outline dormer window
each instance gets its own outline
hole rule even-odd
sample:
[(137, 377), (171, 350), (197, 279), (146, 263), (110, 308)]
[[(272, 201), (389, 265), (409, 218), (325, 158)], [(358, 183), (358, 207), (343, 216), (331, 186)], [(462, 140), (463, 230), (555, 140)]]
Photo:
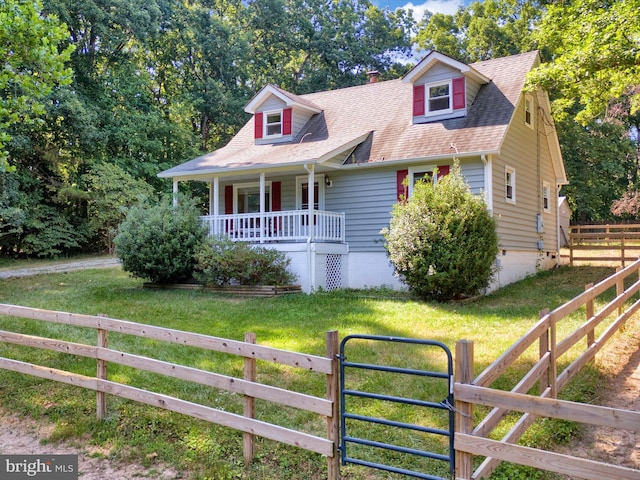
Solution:
[(265, 127), (264, 137), (274, 137), (282, 135), (282, 110), (277, 110), (279, 111), (265, 112)]
[(451, 102), (450, 98), (451, 86), (449, 81), (445, 83), (427, 85), (426, 92), (427, 97), (426, 102), (427, 106), (427, 110), (426, 114), (437, 113), (445, 113), (451, 111)]
[(292, 108), (283, 108), (285, 109), (272, 110), (254, 113), (254, 138), (274, 141), (279, 138), (286, 140), (287, 137), (292, 135)]
[(465, 80), (464, 76), (443, 81), (414, 85), (413, 112), (413, 117), (434, 117), (444, 115), (456, 117), (464, 115), (466, 111), (466, 103)]

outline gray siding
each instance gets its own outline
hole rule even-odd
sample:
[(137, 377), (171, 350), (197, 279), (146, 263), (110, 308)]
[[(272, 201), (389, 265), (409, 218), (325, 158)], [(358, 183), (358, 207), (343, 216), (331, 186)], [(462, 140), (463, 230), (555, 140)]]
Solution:
[(430, 69), (417, 79), (415, 80), (414, 84), (429, 83), (443, 81), (447, 81), (452, 78), (459, 77), (462, 75), (460, 71), (442, 63), (438, 62), (437, 63), (430, 68)]
[[(390, 168), (386, 167), (332, 174), (333, 187), (325, 190), (326, 209), (330, 211), (344, 212), (346, 217), (346, 237), (350, 251), (372, 252), (379, 251), (384, 251), (383, 240), (380, 230), (389, 225), (392, 209), (397, 200), (397, 170), (402, 170), (407, 167)], [(477, 161), (466, 161), (461, 164), (462, 172), (470, 186), (473, 193), (478, 194), (484, 191), (484, 166), (478, 158)], [(448, 162), (439, 162), (441, 166)]]
[[(537, 240), (543, 240), (544, 244), (543, 250), (553, 252), (557, 251), (557, 196), (554, 173), (547, 141), (538, 115), (535, 119), (534, 130), (524, 124), (524, 101), (520, 101), (509, 129), (500, 155), (494, 157), (493, 166), (493, 178), (494, 190), (493, 209), (497, 219), (501, 248), (507, 250), (538, 250)], [(505, 165), (514, 168), (516, 172), (516, 204), (508, 203), (505, 198)], [(548, 181), (551, 187), (550, 203), (550, 213), (543, 212), (542, 199), (542, 191), (543, 181)], [(542, 235), (537, 232), (537, 214), (543, 215), (544, 231)]]
[[(325, 187), (325, 211), (345, 212), (346, 238), (350, 251), (365, 252), (384, 252), (383, 239), (380, 230), (389, 225), (392, 209), (397, 200), (397, 170), (406, 170), (409, 166), (398, 166), (396, 167), (364, 168), (345, 171), (335, 171), (329, 172), (332, 182), (332, 187)], [(462, 171), (473, 193), (478, 194), (484, 192), (484, 167), (479, 159), (461, 162)], [(265, 179), (269, 182), (281, 181), (281, 198), (282, 210), (294, 210), (296, 206), (296, 176), (270, 176)], [(225, 186), (230, 183), (221, 181), (219, 196), (221, 214), (225, 212), (224, 196)], [(257, 176), (252, 180), (244, 180), (240, 183), (260, 181)], [(441, 161), (431, 166), (451, 164), (453, 163)], [(415, 165), (430, 165), (425, 162), (420, 162)]]

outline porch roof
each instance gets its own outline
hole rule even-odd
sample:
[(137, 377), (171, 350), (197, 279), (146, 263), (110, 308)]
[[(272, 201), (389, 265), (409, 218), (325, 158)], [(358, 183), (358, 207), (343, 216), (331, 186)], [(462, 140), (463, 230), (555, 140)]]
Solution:
[[(296, 168), (304, 164), (320, 164), (331, 161), (333, 168), (347, 168), (356, 164), (378, 165), (385, 162), (406, 162), (499, 153), (512, 117), (521, 97), (527, 73), (540, 61), (537, 51), (473, 64), (473, 69), (492, 81), (481, 87), (465, 117), (420, 124), (412, 124), (412, 84), (399, 79), (304, 95), (297, 97), (323, 110), (315, 114), (292, 141), (272, 144), (256, 144), (253, 135), (253, 122), (249, 121), (226, 146), (160, 173), (159, 177), (181, 179), (194, 179), (241, 172)], [(560, 157), (555, 165), (563, 165)]]

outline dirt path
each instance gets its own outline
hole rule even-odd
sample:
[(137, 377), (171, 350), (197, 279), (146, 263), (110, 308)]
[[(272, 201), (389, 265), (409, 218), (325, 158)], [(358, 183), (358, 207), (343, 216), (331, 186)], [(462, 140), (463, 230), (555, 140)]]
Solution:
[(4, 270), (0, 270), (0, 278), (22, 277), (46, 273), (56, 273), (72, 271), (91, 268), (109, 268), (120, 265), (120, 261), (115, 257), (99, 257), (101, 258), (81, 260), (61, 263), (56, 263), (44, 266)]
[(39, 422), (27, 417), (19, 417), (0, 408), (0, 454), (16, 454), (20, 455), (35, 454), (63, 454), (78, 455), (79, 480), (130, 480), (144, 478), (148, 478), (160, 480), (171, 480), (185, 478), (174, 470), (159, 463), (147, 468), (138, 464), (126, 464), (112, 461), (106, 458), (109, 453), (107, 449), (80, 445), (78, 440), (72, 443), (41, 443), (53, 433), (53, 425), (43, 422)]
[[(612, 344), (606, 347), (604, 351), (596, 357), (598, 366), (609, 376), (610, 380), (601, 396), (596, 403), (599, 405), (640, 412), (640, 320), (636, 319), (629, 323), (624, 331), (618, 334)], [(588, 427), (581, 439), (570, 446), (565, 453), (581, 457), (640, 470), (640, 432), (634, 432), (603, 427)]]

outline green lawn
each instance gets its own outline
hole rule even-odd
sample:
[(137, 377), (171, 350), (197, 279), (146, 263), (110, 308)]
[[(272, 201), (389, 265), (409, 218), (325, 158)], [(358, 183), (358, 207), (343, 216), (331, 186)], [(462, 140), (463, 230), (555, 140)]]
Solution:
[[(337, 329), (341, 338), (354, 333), (431, 339), (443, 342), (454, 350), (456, 340), (467, 339), (475, 342), (476, 373), (480, 372), (538, 320), (538, 311), (559, 306), (582, 291), (585, 284), (600, 280), (614, 271), (610, 268), (587, 267), (563, 268), (555, 272), (545, 272), (472, 302), (436, 304), (417, 302), (402, 294), (386, 291), (335, 292), (256, 299), (236, 298), (195, 291), (143, 289), (142, 282), (115, 268), (0, 280), (0, 302), (53, 310), (106, 316), (238, 340), (248, 331), (256, 332), (260, 344), (324, 356), (326, 331)], [(80, 438), (109, 447), (113, 461), (132, 459), (141, 462), (164, 461), (184, 472), (184, 479), (303, 479), (326, 478), (326, 461), (317, 455), (259, 438), (255, 463), (245, 468), (242, 462), (242, 433), (183, 416), (109, 397), (107, 419), (95, 421), (95, 393), (0, 370), (0, 399), (2, 406), (56, 424), (52, 440)], [(242, 376), (242, 361), (226, 355), (110, 333), (109, 347), (235, 376)], [(241, 412), (241, 399), (232, 394), (113, 365), (108, 368), (110, 379), (230, 411)], [(444, 369), (444, 356), (424, 349), (356, 341), (349, 351), (355, 361), (433, 369)], [(405, 394), (436, 401), (442, 400), (442, 387), (434, 382), (370, 372), (349, 374), (349, 388)], [(258, 375), (262, 382), (321, 396), (325, 393), (323, 377), (259, 362)], [(0, 317), (0, 329), (95, 344), (95, 331), (28, 320)], [(95, 376), (95, 361), (54, 353), (0, 345), (0, 355)], [(422, 409), (399, 407), (380, 402), (354, 401), (349, 407), (363, 414), (442, 427), (443, 415)], [(314, 415), (258, 401), (258, 418), (323, 436), (325, 426)], [(353, 425), (353, 431), (385, 441), (393, 438), (403, 445), (421, 449), (445, 450), (442, 440), (423, 434), (400, 432), (383, 427)], [(555, 440), (566, 440), (576, 434), (574, 427), (543, 421), (524, 441), (546, 445)], [(446, 476), (445, 466), (429, 464), (410, 458), (360, 449), (356, 452), (364, 458), (389, 461), (407, 469), (435, 469), (434, 474)], [(596, 394), (601, 379), (597, 372), (589, 371), (567, 391), (572, 398), (582, 400)], [(344, 477), (355, 480), (406, 478), (382, 472), (350, 466), (342, 468)], [(537, 472), (505, 466), (494, 478), (555, 478)], [(511, 388), (525, 364), (508, 372), (499, 382), (500, 386)], [(579, 323), (578, 317), (562, 326), (568, 330)], [(538, 351), (529, 354), (532, 362)]]

